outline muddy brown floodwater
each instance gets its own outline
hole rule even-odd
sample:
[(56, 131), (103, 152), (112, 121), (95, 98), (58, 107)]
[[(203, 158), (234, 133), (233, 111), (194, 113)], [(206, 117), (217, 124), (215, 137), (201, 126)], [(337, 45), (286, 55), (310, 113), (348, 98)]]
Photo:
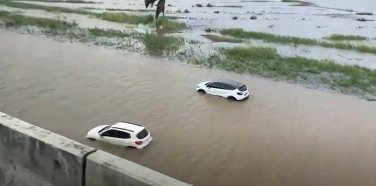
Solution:
[[(51, 40), (0, 30), (0, 110), (47, 129), (84, 143), (107, 151), (163, 173), (198, 186), (335, 186), (376, 186), (376, 104), (352, 97), (328, 93), (318, 90), (313, 90), (285, 83), (281, 83), (215, 70), (210, 70), (172, 62), (168, 62), (100, 47), (71, 43), (59, 43)], [(144, 150), (138, 150), (89, 141), (84, 138), (88, 130), (97, 125), (114, 123), (120, 120), (135, 122), (145, 125), (154, 137), (154, 141)], [(225, 99), (196, 93), (195, 88), (200, 81), (218, 78), (226, 78), (239, 80), (247, 84), (253, 96), (245, 102), (232, 102)]]

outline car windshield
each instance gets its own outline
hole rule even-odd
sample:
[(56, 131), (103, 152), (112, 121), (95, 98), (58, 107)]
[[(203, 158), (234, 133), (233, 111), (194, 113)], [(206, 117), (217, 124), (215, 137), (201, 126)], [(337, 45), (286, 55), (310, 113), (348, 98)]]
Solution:
[(105, 127), (98, 132), (99, 133), (100, 133), (105, 130), (111, 127), (109, 126), (107, 126)]
[(143, 129), (143, 130), (139, 132), (136, 136), (138, 139), (143, 139), (149, 135), (149, 132), (145, 129)]
[(247, 89), (246, 85), (244, 85), (240, 87), (237, 89), (240, 91), (246, 91)]

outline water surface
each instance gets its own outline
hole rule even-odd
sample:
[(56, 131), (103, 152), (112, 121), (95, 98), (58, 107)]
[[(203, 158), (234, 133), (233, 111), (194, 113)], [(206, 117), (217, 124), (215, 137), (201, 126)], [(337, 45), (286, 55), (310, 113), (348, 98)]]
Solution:
[[(316, 186), (320, 185), (363, 186), (376, 186), (376, 147), (375, 104), (352, 97), (303, 88), (296, 85), (281, 83), (215, 70), (210, 70), (172, 62), (168, 62), (100, 47), (89, 47), (82, 44), (70, 43), (59, 43), (51, 40), (0, 30), (0, 40), (7, 45), (0, 45), (0, 110), (24, 120), (91, 146), (107, 151), (186, 182), (199, 186), (247, 186), (251, 185), (270, 186)], [(122, 120), (143, 124), (153, 134), (154, 140), (145, 150), (139, 150), (90, 141), (84, 138), (88, 130), (98, 125), (115, 123)], [(244, 102), (232, 102), (222, 98), (198, 94), (195, 90), (196, 85), (201, 81), (219, 78), (234, 79), (246, 83), (253, 97)]]

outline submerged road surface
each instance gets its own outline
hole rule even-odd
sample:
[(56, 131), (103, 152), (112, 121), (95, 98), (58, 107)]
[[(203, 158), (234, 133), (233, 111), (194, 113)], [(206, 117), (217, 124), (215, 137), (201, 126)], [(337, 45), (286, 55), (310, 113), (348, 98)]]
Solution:
[[(107, 151), (163, 173), (198, 186), (376, 186), (376, 105), (357, 98), (308, 89), (285, 83), (279, 83), (221, 71), (194, 67), (180, 63), (168, 62), (100, 47), (71, 43), (60, 43), (47, 39), (0, 30), (0, 110), (47, 129), (84, 143)], [(138, 150), (89, 141), (84, 138), (88, 130), (98, 125), (114, 123), (121, 120), (144, 124), (154, 137), (154, 141), (145, 150)], [(195, 90), (197, 84), (203, 80), (225, 78), (239, 80), (247, 84), (253, 97), (244, 102), (232, 102), (222, 98), (198, 94)]]

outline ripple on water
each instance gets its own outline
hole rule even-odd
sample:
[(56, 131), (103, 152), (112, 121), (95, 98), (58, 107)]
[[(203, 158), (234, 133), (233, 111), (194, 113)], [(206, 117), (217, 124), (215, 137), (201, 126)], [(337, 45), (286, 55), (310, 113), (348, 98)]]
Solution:
[[(120, 52), (100, 47), (89, 47), (79, 44), (62, 44), (50, 40), (12, 33), (0, 30), (0, 41), (9, 44), (0, 46), (0, 86), (6, 87), (0, 90), (0, 110), (47, 129), (97, 148), (101, 149), (195, 185), (226, 185), (246, 186), (250, 185), (281, 186), (302, 186), (331, 185), (352, 186), (356, 185), (369, 186), (376, 186), (374, 152), (376, 147), (374, 145), (376, 128), (374, 124), (376, 105), (348, 96), (327, 93), (317, 90), (312, 90), (285, 83), (279, 83), (223, 71), (195, 67), (191, 65), (183, 65), (135, 55), (124, 55)], [(94, 126), (113, 123), (121, 120), (144, 124), (155, 138), (150, 146), (141, 151), (87, 140), (83, 136)], [(233, 79), (245, 82), (251, 91), (251, 98), (244, 102), (232, 102), (222, 98), (206, 95), (199, 95), (194, 89), (199, 82), (212, 79)], [(38, 99), (29, 99), (38, 95)], [(28, 90), (20, 91), (20, 87)], [(1, 69), (11, 65), (8, 69)]]

